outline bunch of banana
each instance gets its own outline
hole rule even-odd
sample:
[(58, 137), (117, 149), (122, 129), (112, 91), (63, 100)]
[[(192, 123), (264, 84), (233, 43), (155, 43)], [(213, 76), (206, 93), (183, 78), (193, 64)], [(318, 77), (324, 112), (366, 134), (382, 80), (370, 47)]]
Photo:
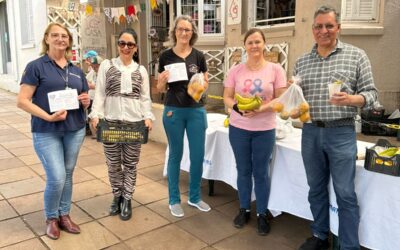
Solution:
[(392, 157), (398, 153), (399, 149), (395, 147), (391, 147), (379, 153), (378, 155), (382, 157)]
[(249, 111), (257, 109), (261, 106), (262, 102), (262, 100), (259, 96), (249, 97), (243, 97), (237, 93), (234, 96), (237, 101), (237, 105), (239, 109), (240, 110)]

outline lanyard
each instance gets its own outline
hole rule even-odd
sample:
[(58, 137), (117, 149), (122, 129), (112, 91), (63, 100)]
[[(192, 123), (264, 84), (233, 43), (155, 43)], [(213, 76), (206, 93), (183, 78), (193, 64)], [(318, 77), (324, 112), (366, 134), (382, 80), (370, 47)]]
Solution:
[[(66, 76), (64, 77), (62, 73), (61, 74), (59, 70), (57, 70), (57, 71), (60, 76), (61, 76), (64, 81), (65, 87), (66, 90), (71, 89), (68, 84), (69, 74), (69, 64), (67, 64), (66, 67)], [(64, 71), (63, 68), (62, 70)]]
[(69, 73), (69, 68), (67, 63), (66, 73), (66, 77), (65, 78), (61, 75), (63, 74), (60, 74), (62, 77), (65, 83), (65, 88), (66, 90), (71, 89), (68, 85)]

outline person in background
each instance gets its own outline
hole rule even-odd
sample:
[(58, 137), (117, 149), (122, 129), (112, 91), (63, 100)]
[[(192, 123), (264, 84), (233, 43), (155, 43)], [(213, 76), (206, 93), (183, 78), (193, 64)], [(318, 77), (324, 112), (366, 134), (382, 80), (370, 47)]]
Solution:
[[(99, 56), (93, 56), (88, 59), (90, 63), (91, 67), (92, 70), (87, 73), (86, 78), (88, 82), (89, 87), (90, 105), (88, 108), (88, 112), (89, 114), (91, 112), (91, 108), (93, 101), (95, 93), (95, 86), (97, 78), (97, 74), (101, 63), (102, 63), (103, 59)], [(95, 139), (96, 137), (95, 130), (96, 129), (89, 125), (90, 123), (90, 118), (88, 121), (88, 126), (91, 132), (91, 136)]]
[[(32, 115), (31, 124), (32, 137), (35, 150), (46, 172), (46, 187), (44, 193), (44, 207), (47, 227), (46, 234), (50, 239), (59, 239), (61, 229), (75, 234), (80, 233), (80, 228), (71, 220), (70, 215), (72, 188), (73, 184), (72, 179), (79, 151), (85, 137), (85, 109), (90, 105), (90, 99), (87, 93), (88, 87), (84, 74), (81, 69), (73, 65), (70, 60), (73, 41), (72, 35), (66, 27), (57, 23), (51, 23), (46, 28), (42, 42), (41, 57), (28, 63), (22, 77), (20, 89), (17, 100), (17, 106)], [(79, 104), (79, 108), (70, 110), (60, 110), (50, 113), (49, 99), (48, 94), (53, 92), (72, 89), (77, 91)]]
[[(152, 127), (152, 122), (155, 118), (151, 111), (151, 104), (149, 78), (145, 67), (140, 65), (132, 60), (134, 54), (137, 53), (137, 46), (138, 38), (136, 32), (129, 28), (122, 31), (118, 37), (118, 50), (119, 56), (110, 60), (104, 60), (100, 66), (97, 77), (94, 102), (93, 101), (92, 110), (89, 116), (92, 128), (96, 128), (100, 118), (107, 121), (116, 122), (128, 126), (133, 123), (144, 120), (146, 126), (150, 131)], [(114, 197), (109, 210), (109, 214), (113, 216), (119, 214), (120, 220), (129, 220), (132, 215), (131, 199), (136, 187), (137, 165), (139, 161), (141, 146), (140, 142), (134, 142), (130, 143), (103, 143), (108, 169), (109, 178)]]
[[(275, 137), (276, 115), (273, 111), (271, 101), (281, 95), (286, 89), (286, 77), (284, 69), (278, 64), (267, 62), (264, 57), (264, 53), (266, 42), (264, 33), (260, 29), (252, 28), (245, 33), (244, 40), (244, 44), (247, 56), (247, 61), (234, 67), (230, 70), (224, 83), (224, 102), (227, 107), (232, 109), (229, 124), (229, 138), (235, 158), (237, 167), (237, 185), (240, 204), (239, 212), (233, 222), (235, 227), (241, 228), (247, 223), (250, 218), (251, 198), (253, 187), (253, 177), (256, 200), (256, 208), (258, 219), (258, 235), (265, 235), (270, 231), (270, 227), (267, 216), (268, 215), (269, 181), (269, 163), (275, 143)], [(245, 97), (252, 97), (257, 96), (262, 99), (262, 103), (260, 107), (253, 110), (244, 111), (239, 109), (237, 101), (235, 99), (235, 93)]]
[(90, 50), (86, 52), (83, 56), (84, 63), (88, 66), (88, 71), (89, 73), (91, 69), (90, 66), (91, 68), (91, 63), (90, 58), (98, 56), (98, 53), (97, 52), (93, 50)]
[[(300, 57), (295, 63), (294, 74), (302, 79), (300, 83), (305, 99), (309, 103), (312, 122), (304, 124), (302, 131), (302, 155), (309, 187), (308, 199), (314, 220), (311, 225), (312, 237), (308, 238), (299, 248), (303, 250), (312, 249), (329, 249), (328, 235), (330, 230), (329, 213), (330, 207), (328, 185), (331, 175), (338, 206), (339, 228), (339, 239), (340, 249), (359, 249), (358, 229), (359, 225), (359, 208), (354, 184), (356, 164), (357, 146), (354, 118), (359, 107), (371, 107), (377, 99), (377, 90), (374, 84), (370, 62), (365, 52), (357, 47), (342, 42), (337, 38), (340, 31), (340, 19), (339, 14), (334, 8), (323, 6), (315, 11), (312, 28), (315, 44), (310, 52)], [(328, 85), (337, 81), (343, 82), (342, 91), (329, 97)]]
[[(184, 213), (181, 204), (179, 185), (180, 164), (183, 153), (183, 143), (185, 131), (188, 139), (190, 155), (190, 173), (189, 196), (188, 204), (197, 208), (202, 211), (207, 212), (211, 210), (210, 206), (201, 199), (201, 190), (200, 186), (202, 177), (205, 146), (205, 132), (207, 128), (207, 124), (206, 111), (204, 107), (204, 98), (197, 102), (188, 95), (187, 91), (189, 81), (194, 74), (203, 72), (205, 80), (204, 88), (208, 89), (208, 80), (206, 60), (203, 53), (193, 47), (198, 37), (197, 28), (191, 17), (184, 15), (176, 18), (170, 31), (170, 37), (173, 42), (173, 47), (162, 53), (159, 59), (159, 74), (157, 87), (159, 91), (163, 92), (167, 91), (163, 116), (163, 124), (168, 139), (169, 153), (167, 171), (168, 176), (169, 204), (170, 211), (173, 216), (179, 217), (183, 217)], [(188, 80), (169, 82), (171, 72), (166, 69), (166, 66), (179, 63), (184, 63)]]

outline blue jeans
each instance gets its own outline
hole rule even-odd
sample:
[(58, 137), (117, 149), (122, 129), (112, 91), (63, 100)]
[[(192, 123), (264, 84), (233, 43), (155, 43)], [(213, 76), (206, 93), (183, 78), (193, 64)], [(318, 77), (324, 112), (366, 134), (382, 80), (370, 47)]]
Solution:
[(275, 143), (275, 129), (264, 131), (250, 131), (237, 128), (233, 126), (229, 126), (229, 138), (235, 158), (237, 167), (237, 184), (240, 204), (240, 208), (250, 209), (251, 199), (251, 195), (253, 187), (253, 182), (252, 178), (254, 178), (254, 186), (256, 198), (256, 209), (258, 214), (263, 214), (267, 213), (269, 195), (270, 193), (269, 168), (269, 163)]
[(339, 240), (341, 249), (359, 249), (358, 226), (359, 228), (359, 208), (354, 184), (357, 150), (356, 135), (354, 126), (346, 126), (330, 128), (323, 128), (317, 127), (311, 124), (304, 124), (302, 135), (302, 155), (307, 177), (308, 184), (310, 188), (308, 198), (313, 216), (314, 220), (311, 226), (313, 234), (319, 238), (324, 239), (328, 237), (330, 227), (329, 218), (329, 198), (328, 185), (330, 176), (332, 176), (334, 190), (337, 198), (339, 222)]
[(167, 170), (168, 174), (169, 204), (173, 205), (181, 202), (180, 196), (179, 183), (180, 166), (183, 153), (184, 137), (185, 129), (187, 134), (190, 156), (189, 202), (198, 203), (201, 199), (201, 192), (200, 187), (203, 169), (203, 165), (205, 146), (205, 132), (207, 128), (207, 118), (205, 109), (203, 107), (195, 108), (182, 108), (167, 106), (165, 106), (163, 114), (163, 124), (168, 139), (169, 153)]
[(46, 173), (46, 186), (44, 194), (44, 206), (46, 219), (57, 218), (62, 215), (67, 215), (70, 211), (72, 191), (72, 177), (81, 145), (82, 145), (85, 135), (85, 127), (79, 130), (67, 132), (33, 133), (33, 142), (36, 153), (41, 161)]

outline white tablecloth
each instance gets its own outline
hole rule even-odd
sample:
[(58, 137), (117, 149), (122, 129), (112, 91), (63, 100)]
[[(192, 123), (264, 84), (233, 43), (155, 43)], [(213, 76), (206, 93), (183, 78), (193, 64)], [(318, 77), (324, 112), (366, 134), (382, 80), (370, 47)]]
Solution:
[[(400, 249), (400, 197), (400, 178), (368, 171), (363, 168), (364, 161), (357, 161), (356, 177), (355, 182), (360, 208), (360, 222), (359, 235), (361, 245), (373, 249), (396, 250)], [(295, 128), (290, 135), (283, 139), (277, 140), (272, 168), (271, 181), (271, 192), (269, 200), (269, 209), (288, 213), (311, 220), (312, 216), (307, 197), (309, 188), (307, 184), (305, 172), (300, 150), (301, 144), (301, 130)], [(237, 174), (235, 161), (228, 137), (228, 128), (223, 127), (223, 121), (226, 116), (219, 114), (208, 114), (208, 126), (206, 138), (206, 153), (205, 151), (203, 178), (223, 181), (237, 190), (236, 181)], [(330, 203), (331, 231), (337, 235), (338, 227), (337, 204), (332, 185), (330, 185)], [(189, 171), (190, 162), (186, 141), (184, 150), (184, 154), (181, 164), (181, 170)], [(372, 144), (358, 141), (359, 152), (364, 152), (366, 147)], [(166, 164), (169, 153), (166, 153)], [(166, 174), (166, 167), (163, 172)]]

